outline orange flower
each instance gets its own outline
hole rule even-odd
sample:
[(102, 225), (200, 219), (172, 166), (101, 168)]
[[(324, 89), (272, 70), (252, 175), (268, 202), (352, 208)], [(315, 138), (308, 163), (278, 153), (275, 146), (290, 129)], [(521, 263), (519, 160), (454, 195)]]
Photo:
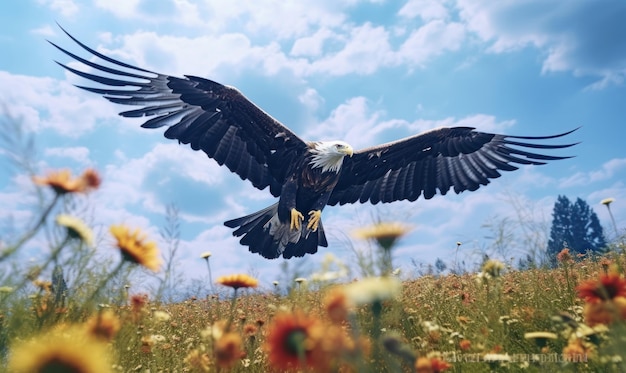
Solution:
[(426, 357), (421, 357), (416, 360), (415, 367), (417, 373), (437, 373), (442, 372), (451, 367), (452, 366), (445, 361), (435, 357), (430, 358)]
[(251, 324), (246, 324), (243, 329), (243, 333), (248, 336), (255, 335), (258, 330), (258, 329), (255, 325)]
[(325, 298), (324, 303), (326, 311), (330, 319), (334, 323), (339, 324), (347, 320), (348, 316), (349, 308), (349, 302), (347, 298), (345, 293), (339, 288), (335, 288), (328, 293)]
[(460, 341), (459, 342), (459, 347), (462, 351), (466, 351), (470, 350), (471, 346), (471, 341), (464, 339)]
[(593, 348), (585, 346), (582, 340), (577, 338), (571, 340), (566, 347), (564, 347), (562, 352), (564, 361), (575, 362), (582, 362), (587, 361), (588, 356), (593, 353)]
[(585, 304), (583, 313), (586, 324), (590, 326), (594, 326), (600, 324), (608, 325), (618, 320), (626, 320), (626, 297), (618, 296), (611, 301), (590, 303)]
[(572, 256), (571, 256), (569, 248), (563, 248), (557, 255), (556, 257), (559, 262), (572, 262)]
[(94, 170), (90, 168), (90, 169), (85, 170), (82, 176), (81, 177), (85, 186), (86, 185), (87, 188), (93, 189), (97, 189), (100, 185), (101, 183), (101, 179), (98, 173)]
[(613, 299), (617, 297), (626, 297), (626, 280), (616, 273), (601, 274), (598, 280), (590, 280), (582, 283), (577, 287), (578, 295), (579, 297), (584, 299), (588, 303), (596, 303)]
[(97, 172), (92, 169), (87, 169), (79, 178), (72, 178), (71, 171), (67, 169), (49, 172), (46, 177), (33, 176), (33, 181), (38, 185), (43, 185), (50, 186), (57, 194), (61, 194), (81, 192), (84, 193), (97, 188), (100, 184), (100, 178)]
[(258, 280), (250, 276), (243, 274), (236, 274), (232, 275), (223, 276), (219, 277), (216, 282), (222, 285), (230, 287), (235, 289), (244, 288), (256, 288), (258, 285)]
[(111, 341), (115, 336), (120, 329), (120, 323), (119, 319), (115, 316), (113, 312), (109, 310), (106, 310), (91, 318), (87, 321), (86, 325), (88, 334), (100, 339), (107, 341)]
[(154, 241), (145, 241), (146, 237), (138, 228), (132, 233), (128, 227), (121, 225), (114, 225), (110, 227), (110, 231), (117, 241), (116, 246), (120, 249), (123, 259), (130, 262), (141, 265), (156, 272), (158, 271), (162, 261), (159, 257), (159, 251)]
[(238, 334), (230, 332), (221, 336), (215, 343), (215, 357), (218, 365), (223, 368), (231, 367), (235, 362), (242, 358), (246, 354), (242, 350), (242, 339)]
[(605, 257), (603, 257), (599, 262), (605, 274), (608, 273), (610, 267), (612, 263), (612, 262), (609, 258)]
[(324, 356), (324, 352), (321, 346), (321, 340), (325, 335), (325, 329), (323, 323), (317, 318), (311, 315), (307, 315), (300, 311), (293, 313), (285, 313), (277, 315), (269, 327), (266, 340), (266, 348), (268, 355), (269, 364), (274, 368), (278, 370), (288, 370), (295, 371), (305, 367), (324, 371), (328, 365), (328, 359)]

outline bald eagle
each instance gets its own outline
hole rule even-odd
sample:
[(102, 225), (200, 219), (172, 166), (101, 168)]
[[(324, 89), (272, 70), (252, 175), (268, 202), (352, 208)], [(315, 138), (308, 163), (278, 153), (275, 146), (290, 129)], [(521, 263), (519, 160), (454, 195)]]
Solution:
[(192, 150), (200, 150), (260, 190), (267, 188), (278, 201), (267, 208), (225, 223), (249, 250), (269, 259), (299, 257), (317, 252), (318, 246), (328, 246), (321, 218), (325, 205), (341, 205), (358, 202), (385, 203), (402, 200), (414, 201), (421, 196), (428, 200), (438, 193), (444, 195), (452, 188), (457, 194), (467, 190), (474, 191), (501, 175), (499, 171), (511, 171), (518, 168), (513, 164), (543, 165), (548, 161), (570, 158), (540, 154), (529, 150), (566, 148), (576, 144), (546, 144), (539, 141), (559, 138), (572, 132), (540, 137), (524, 137), (481, 132), (469, 127), (440, 128), (393, 142), (356, 151), (344, 141), (322, 141), (306, 142), (254, 104), (235, 88), (196, 76), (176, 77), (157, 73), (110, 58), (85, 45), (63, 30), (75, 42), (86, 51), (105, 62), (97, 63), (74, 54), (50, 42), (54, 47), (75, 60), (93, 69), (94, 73), (84, 72), (58, 62), (62, 67), (81, 77), (100, 84), (100, 87), (76, 86), (100, 95), (114, 103), (140, 106), (136, 109), (122, 112), (123, 117), (151, 117), (141, 125), (146, 128), (166, 127), (165, 137), (191, 146)]

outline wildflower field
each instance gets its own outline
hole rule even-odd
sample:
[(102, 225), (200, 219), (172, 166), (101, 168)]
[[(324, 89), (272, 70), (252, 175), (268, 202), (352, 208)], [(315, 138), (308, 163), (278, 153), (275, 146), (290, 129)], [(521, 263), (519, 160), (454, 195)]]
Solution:
[[(393, 246), (407, 228), (395, 223), (382, 223), (354, 232), (358, 238), (370, 241), (378, 250), (373, 266), (357, 279), (338, 281), (334, 277), (294, 278), (287, 292), (259, 286), (259, 279), (244, 273), (220, 277), (205, 290), (178, 302), (163, 302), (162, 290), (171, 279), (167, 275), (170, 264), (153, 238), (135, 228), (116, 224), (103, 233), (105, 240), (95, 240), (91, 226), (77, 216), (77, 198), (98, 188), (100, 181), (97, 171), (89, 170), (76, 177), (66, 170), (32, 178), (40, 193), (42, 209), (31, 226), (0, 247), (0, 371), (12, 372), (238, 372), (466, 372), (519, 371), (626, 372), (626, 310), (625, 247), (617, 242), (604, 256), (573, 257), (566, 247), (557, 257), (558, 267), (518, 270), (496, 260), (487, 260), (473, 273), (424, 276), (402, 281), (393, 274)], [(32, 239), (44, 235), (48, 243), (47, 254), (33, 262), (23, 263), (16, 259)], [(135, 292), (136, 273), (161, 273), (153, 292)], [(103, 261), (97, 254), (99, 247), (109, 245), (121, 253), (116, 260)], [(197, 259), (205, 261), (210, 272), (210, 252)]]

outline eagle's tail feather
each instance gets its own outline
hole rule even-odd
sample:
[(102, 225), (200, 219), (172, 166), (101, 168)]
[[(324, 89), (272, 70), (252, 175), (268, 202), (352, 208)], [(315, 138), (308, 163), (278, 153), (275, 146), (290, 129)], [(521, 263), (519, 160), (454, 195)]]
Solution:
[(231, 228), (239, 228), (234, 231), (232, 235), (239, 236), (249, 232), (256, 226), (260, 224), (262, 226), (270, 220), (272, 216), (276, 214), (278, 206), (278, 203), (276, 203), (266, 208), (251, 214), (235, 219), (224, 222), (224, 225)]
[(313, 232), (306, 227), (306, 220), (302, 222), (301, 228), (296, 231), (290, 229), (289, 222), (280, 222), (278, 215), (278, 203), (246, 216), (224, 222), (227, 227), (234, 228), (233, 235), (239, 237), (243, 236), (239, 242), (243, 245), (248, 246), (251, 252), (258, 253), (267, 259), (274, 259), (283, 256), (286, 260), (294, 256), (299, 257), (317, 252), (318, 245), (324, 247), (328, 246), (323, 227), (320, 221), (317, 231)]

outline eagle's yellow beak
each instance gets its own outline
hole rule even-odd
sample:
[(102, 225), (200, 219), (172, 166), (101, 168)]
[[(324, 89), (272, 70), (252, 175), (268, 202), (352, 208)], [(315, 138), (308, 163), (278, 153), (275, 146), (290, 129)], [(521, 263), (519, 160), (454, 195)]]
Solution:
[(345, 154), (351, 157), (353, 156), (353, 149), (352, 147), (348, 145), (341, 149)]

